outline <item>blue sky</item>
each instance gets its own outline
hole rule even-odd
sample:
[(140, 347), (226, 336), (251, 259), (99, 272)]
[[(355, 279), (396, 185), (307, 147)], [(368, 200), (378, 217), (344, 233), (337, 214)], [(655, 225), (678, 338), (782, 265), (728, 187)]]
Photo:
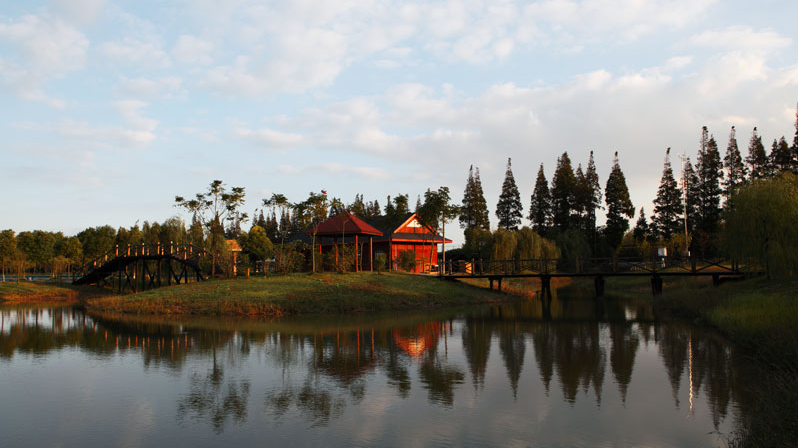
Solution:
[[(246, 211), (250, 213), (274, 191), (296, 202), (321, 189), (350, 203), (357, 192), (384, 205), (386, 194), (409, 193), (412, 202), (428, 188), (448, 185), (459, 202), (470, 164), (479, 167), (492, 215), (508, 157), (512, 157), (515, 177), (526, 209), (540, 162), (550, 180), (558, 155), (567, 150), (574, 163), (584, 163), (593, 149), (603, 184), (617, 149), (636, 206), (651, 210), (666, 147), (695, 157), (702, 126), (706, 124), (724, 149), (733, 124), (744, 152), (753, 126), (757, 126), (767, 145), (784, 134), (791, 142), (798, 94), (798, 53), (796, 49), (798, 5), (795, 1), (634, 0), (458, 1), (150, 1), (54, 0), (0, 3), (0, 89), (1, 228), (60, 230), (70, 234), (94, 225), (130, 226), (137, 220), (161, 221), (179, 212), (172, 207), (174, 195), (193, 195), (215, 179), (247, 189)], [(455, 243), (463, 239), (451, 225)]]

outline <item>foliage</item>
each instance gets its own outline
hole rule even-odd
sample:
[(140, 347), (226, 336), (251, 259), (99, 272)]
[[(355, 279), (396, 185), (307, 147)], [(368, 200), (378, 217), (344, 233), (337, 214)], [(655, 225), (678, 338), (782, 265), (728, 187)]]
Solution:
[(465, 231), (465, 243), (464, 248), (469, 257), (474, 258), (481, 258), (486, 259), (490, 258), (493, 242), (493, 235), (488, 229), (474, 228)]
[(259, 226), (253, 226), (248, 233), (242, 233), (239, 239), (239, 243), (245, 255), (251, 258), (251, 260), (263, 261), (272, 256), (274, 249), (273, 245), (267, 236), (265, 229)]
[(551, 209), (552, 211), (551, 195), (548, 186), (548, 182), (545, 176), (544, 167), (541, 162), (538, 172), (533, 193), (530, 200), (530, 212), (528, 218), (533, 223), (533, 229), (540, 234), (547, 232), (551, 224)]
[(0, 231), (0, 276), (2, 276), (2, 281), (5, 282), (6, 265), (11, 262), (17, 250), (15, 232), (10, 229)]
[(572, 270), (578, 268), (580, 260), (585, 259), (590, 257), (591, 253), (590, 245), (583, 232), (576, 229), (569, 229), (563, 232), (558, 232), (555, 238), (556, 243), (561, 253), (561, 259), (558, 268), (564, 270)]
[(730, 197), (734, 189), (745, 182), (747, 174), (747, 170), (740, 153), (736, 138), (736, 131), (733, 125), (730, 132), (729, 141), (723, 161), (726, 172), (726, 176), (723, 182), (724, 192), (726, 199)]
[(714, 234), (717, 230), (720, 218), (720, 203), (722, 191), (720, 183), (723, 176), (722, 165), (717, 145), (713, 137), (709, 136), (707, 128), (702, 128), (701, 146), (698, 155), (696, 168), (699, 180), (698, 189), (698, 220), (696, 228), (703, 233)]
[(667, 240), (680, 230), (680, 216), (683, 212), (682, 193), (674, 177), (669, 157), (670, 151), (668, 147), (666, 154), (661, 180), (654, 203), (654, 214), (652, 217), (652, 226), (658, 237)]
[(515, 258), (518, 241), (516, 234), (518, 232), (500, 228), (493, 233), (493, 244), (491, 252), (491, 258), (494, 260), (509, 260)]
[(387, 269), (388, 261), (388, 256), (384, 253), (380, 252), (375, 255), (374, 260), (374, 269), (378, 274), (383, 272)]
[(633, 230), (632, 234), (635, 242), (640, 243), (647, 241), (650, 237), (651, 231), (651, 227), (648, 223), (645, 215), (644, 208), (641, 207), (639, 217)]
[(560, 257), (560, 251), (554, 242), (542, 237), (532, 229), (525, 226), (516, 232), (516, 244), (515, 257), (519, 259), (555, 259)]
[(685, 181), (685, 185), (682, 186), (687, 190), (686, 194), (687, 198), (687, 210), (686, 215), (682, 219), (686, 219), (688, 231), (692, 232), (696, 225), (699, 215), (698, 202), (699, 204), (699, 180), (691, 162), (689, 157), (685, 160), (683, 177)]
[(415, 269), (416, 265), (416, 256), (414, 251), (410, 250), (403, 250), (398, 253), (397, 259), (398, 258), (397, 262), (400, 269), (404, 271), (411, 271)]
[(511, 165), (511, 159), (508, 158), (507, 166), (500, 196), (497, 204), (496, 213), (499, 228), (515, 230), (521, 222), (523, 216), (522, 211), (522, 205), (520, 199), (520, 195), (513, 176)]
[(488, 230), (490, 226), (487, 205), (481, 184), (479, 172), (479, 168), (476, 169), (476, 174), (474, 174), (473, 165), (469, 169), (469, 173), (463, 197), (461, 211), (459, 218), (461, 228), (467, 232), (471, 229), (479, 228)]
[(88, 228), (78, 233), (77, 237), (81, 241), (83, 248), (83, 253), (86, 260), (91, 260), (103, 254), (114, 247), (116, 240), (116, 232), (111, 226), (105, 226)]
[(767, 176), (769, 172), (768, 164), (768, 159), (761, 137), (758, 135), (756, 126), (754, 127), (752, 133), (749, 143), (748, 154), (746, 161), (750, 175), (750, 179), (759, 179)]
[(617, 248), (620, 244), (624, 234), (629, 229), (628, 218), (632, 218), (634, 214), (634, 210), (626, 183), (624, 174), (620, 168), (617, 151), (615, 155), (612, 169), (608, 178), (605, 190), (605, 198), (607, 206), (607, 222), (605, 232), (608, 242), (613, 248)]
[(769, 276), (790, 276), (796, 274), (798, 266), (798, 229), (795, 225), (798, 220), (798, 177), (790, 173), (784, 173), (777, 177), (769, 179), (758, 179), (740, 188), (733, 197), (732, 204), (725, 212), (725, 226), (722, 233), (722, 244), (725, 251), (734, 258), (756, 263), (764, 268)]
[(778, 141), (774, 139), (769, 159), (772, 174), (778, 173), (791, 170), (795, 167), (795, 161), (794, 154), (783, 136)]
[(552, 223), (555, 228), (561, 231), (571, 228), (573, 223), (572, 216), (575, 209), (575, 202), (576, 180), (568, 154), (565, 151), (558, 160), (554, 175), (552, 181), (551, 195), (552, 213)]

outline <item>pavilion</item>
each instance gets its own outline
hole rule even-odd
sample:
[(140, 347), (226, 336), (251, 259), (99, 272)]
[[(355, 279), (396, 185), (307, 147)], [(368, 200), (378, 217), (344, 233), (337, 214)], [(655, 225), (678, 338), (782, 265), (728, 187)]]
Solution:
[[(355, 247), (355, 270), (360, 272), (363, 255), (361, 252), (360, 243), (361, 238), (368, 238), (369, 243), (368, 254), (369, 271), (373, 270), (374, 255), (373, 246), (373, 238), (383, 236), (382, 232), (346, 210), (329, 218), (323, 222), (310, 228), (307, 232), (308, 235), (314, 235), (318, 238), (319, 252), (322, 255), (324, 246), (334, 248), (336, 256), (336, 263), (338, 260), (338, 246), (341, 244), (349, 244), (354, 243)], [(323, 238), (332, 238), (331, 242), (324, 242)]]

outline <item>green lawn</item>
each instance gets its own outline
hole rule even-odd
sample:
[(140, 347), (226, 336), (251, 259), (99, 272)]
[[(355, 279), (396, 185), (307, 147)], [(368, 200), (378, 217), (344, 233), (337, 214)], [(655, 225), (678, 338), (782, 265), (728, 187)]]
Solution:
[(64, 284), (54, 284), (35, 282), (27, 282), (23, 281), (18, 283), (14, 282), (0, 282), (0, 301), (24, 302), (55, 301), (77, 299), (79, 294), (77, 290)]
[(496, 302), (510, 299), (514, 297), (455, 282), (443, 281), (433, 277), (403, 274), (387, 274), (363, 273), (331, 274), (296, 274), (284, 276), (254, 277), (200, 282), (155, 289), (135, 294), (104, 297), (89, 300), (86, 306), (95, 311), (147, 314), (255, 315), (271, 315), (317, 313), (340, 313), (402, 309), (418, 309), (479, 303)]

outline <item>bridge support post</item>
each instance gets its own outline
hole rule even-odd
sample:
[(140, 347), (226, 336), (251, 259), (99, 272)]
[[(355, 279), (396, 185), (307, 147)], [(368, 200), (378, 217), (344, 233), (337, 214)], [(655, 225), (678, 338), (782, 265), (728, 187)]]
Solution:
[(494, 282), (493, 278), (489, 278), (490, 291), (491, 290), (493, 290), (493, 282)]
[(716, 287), (720, 285), (720, 275), (718, 274), (712, 274), (712, 278), (713, 286)]
[(662, 295), (663, 287), (663, 278), (657, 275), (654, 275), (651, 280), (652, 288), (652, 292), (655, 297), (661, 296)]
[(601, 299), (604, 297), (605, 283), (605, 279), (604, 277), (599, 275), (595, 277), (594, 282), (595, 290), (595, 294), (597, 299)]
[(501, 291), (502, 289), (502, 277), (499, 277), (498, 280), (498, 291)]

